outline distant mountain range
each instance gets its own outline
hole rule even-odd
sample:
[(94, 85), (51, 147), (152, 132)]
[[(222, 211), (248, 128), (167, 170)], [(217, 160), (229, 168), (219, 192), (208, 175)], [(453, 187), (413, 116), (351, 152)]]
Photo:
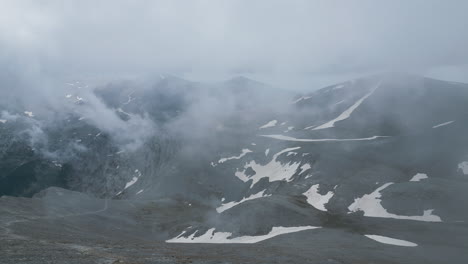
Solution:
[[(58, 199), (58, 191), (76, 200), (75, 190), (98, 198), (87, 198), (99, 203), (99, 198), (111, 199), (116, 209), (121, 201), (136, 201), (138, 210), (145, 210), (148, 201), (164, 201), (159, 211), (151, 209), (147, 218), (141, 215), (141, 223), (158, 225), (152, 232), (159, 230), (156, 240), (171, 243), (255, 243), (288, 233), (298, 234), (297, 241), (307, 241), (299, 233), (306, 232), (312, 236), (317, 228), (336, 230), (383, 243), (411, 247), (426, 247), (442, 254), (453, 254), (453, 263), (461, 263), (468, 258), (461, 245), (453, 246), (453, 252), (432, 240), (467, 232), (468, 211), (463, 206), (468, 198), (468, 84), (449, 82), (399, 73), (387, 73), (349, 81), (298, 95), (241, 77), (217, 84), (196, 83), (170, 76), (162, 77), (150, 85), (131, 82), (119, 82), (91, 89), (80, 83), (66, 83), (62, 99), (65, 107), (42, 114), (26, 108), (21, 110), (0, 108), (0, 195)], [(423, 262), (424, 258), (419, 254), (411, 263)], [(466, 239), (456, 238), (457, 244)]]

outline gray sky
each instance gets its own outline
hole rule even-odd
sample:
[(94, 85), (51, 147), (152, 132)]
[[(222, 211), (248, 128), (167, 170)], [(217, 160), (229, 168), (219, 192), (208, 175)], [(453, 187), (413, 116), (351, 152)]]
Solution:
[(319, 86), (369, 73), (389, 70), (406, 71), (457, 81), (468, 81), (468, 19), (466, 15), (468, 0), (403, 0), (381, 1), (377, 0), (335, 1), (291, 0), (185, 1), (179, 0), (157, 1), (128, 1), (106, 0), (46, 1), (0, 0), (0, 67), (13, 67), (27, 73), (68, 78), (107, 78), (144, 75), (156, 73), (169, 73), (195, 80), (218, 80), (234, 75), (245, 75), (286, 88), (296, 89), (302, 87)]

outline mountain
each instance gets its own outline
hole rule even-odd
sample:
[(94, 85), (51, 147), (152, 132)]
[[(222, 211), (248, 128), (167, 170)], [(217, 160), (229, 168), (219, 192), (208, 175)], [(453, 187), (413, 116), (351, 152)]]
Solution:
[[(64, 248), (83, 253), (93, 261), (113, 261), (150, 263), (165, 261), (169, 263), (193, 262), (204, 263), (226, 261), (230, 263), (371, 263), (465, 263), (468, 257), (465, 249), (468, 213), (463, 207), (468, 186), (468, 85), (399, 73), (386, 73), (340, 83), (301, 95), (295, 95), (242, 77), (215, 84), (195, 83), (167, 75), (150, 84), (130, 82), (111, 83), (88, 92), (77, 91), (69, 97), (65, 93), (66, 110), (54, 118), (3, 109), (0, 126), (0, 195), (1, 211), (1, 222), (7, 238), (1, 241), (14, 248), (14, 237), (23, 239), (20, 245), (28, 247), (33, 240), (50, 241), (34, 247), (54, 252)], [(38, 226), (46, 227), (48, 231), (43, 233)], [(15, 260), (13, 254), (0, 250)], [(40, 257), (49, 253), (34, 253)], [(70, 253), (70, 259), (80, 258)], [(34, 198), (15, 198), (11, 195)]]

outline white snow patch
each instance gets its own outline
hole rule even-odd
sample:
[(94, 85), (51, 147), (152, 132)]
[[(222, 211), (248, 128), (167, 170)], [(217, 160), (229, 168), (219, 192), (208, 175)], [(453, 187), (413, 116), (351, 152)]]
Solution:
[(273, 227), (271, 231), (267, 235), (253, 236), (243, 236), (231, 238), (232, 233), (228, 232), (215, 232), (215, 228), (211, 228), (204, 234), (198, 237), (194, 237), (195, 233), (188, 237), (182, 237), (182, 235), (186, 233), (186, 231), (182, 232), (179, 236), (165, 241), (168, 243), (214, 243), (212, 244), (230, 243), (235, 244), (240, 243), (251, 244), (266, 240), (283, 234), (292, 233), (307, 230), (315, 229), (321, 227), (311, 226), (287, 227), (280, 227)]
[(283, 122), (279, 125), (281, 126), (285, 125), (287, 122)]
[(131, 180), (128, 182), (126, 184), (124, 188), (124, 190), (130, 187), (138, 181), (138, 177), (133, 177), (132, 180)]
[(416, 182), (421, 180), (426, 179), (428, 178), (427, 174), (421, 173), (417, 173), (417, 174), (413, 176), (410, 180), (412, 182)]
[(259, 129), (262, 129), (276, 126), (277, 122), (277, 120), (272, 120), (270, 121), (266, 124), (260, 127)]
[[(237, 170), (235, 174), (236, 177), (245, 182), (252, 180), (251, 187), (255, 185), (259, 180), (265, 177), (269, 178), (269, 182), (285, 180), (289, 182), (297, 170), (300, 164), (299, 162), (283, 164), (276, 159), (282, 154), (290, 151), (299, 149), (301, 147), (294, 147), (285, 149), (275, 154), (270, 162), (265, 165), (258, 164), (254, 161), (250, 161), (250, 163), (246, 163), (243, 171)], [(245, 173), (246, 169), (250, 167), (256, 172), (253, 176), (248, 177)]]
[(4, 119), (0, 119), (0, 123), (6, 124), (5, 123), (8, 121)]
[(132, 115), (126, 112), (121, 108), (117, 108), (117, 112), (122, 113), (128, 116), (130, 116)]
[(286, 133), (290, 131), (294, 128), (294, 126), (290, 126), (287, 128), (288, 129), (283, 132)]
[(268, 156), (270, 149), (269, 148), (265, 150), (265, 156)]
[(374, 136), (365, 138), (361, 138), (341, 139), (300, 139), (292, 137), (281, 135), (259, 135), (259, 136), (271, 138), (275, 139), (288, 141), (305, 142), (330, 142), (349, 141), (359, 141), (372, 140), (380, 138), (385, 138), (390, 136)]
[(136, 194), (137, 195), (138, 195), (144, 191), (144, 189), (139, 190)]
[(57, 161), (56, 162), (55, 160), (51, 162), (57, 167), (60, 167), (61, 169), (62, 165), (63, 164), (61, 164)]
[(24, 111), (24, 114), (30, 117), (34, 117), (34, 116), (33, 112), (29, 111)]
[(458, 168), (460, 171), (461, 169), (464, 175), (468, 175), (468, 161), (465, 161), (458, 164)]
[(316, 185), (312, 185), (310, 189), (303, 193), (307, 198), (307, 202), (315, 208), (322, 211), (327, 211), (326, 207), (325, 209), (325, 203), (326, 205), (333, 196), (335, 194), (331, 191), (324, 195), (318, 194), (319, 184), (314, 184)]
[(73, 97), (72, 96), (72, 94), (68, 94), (64, 97), (69, 98)]
[(431, 128), (436, 128), (448, 125), (454, 122), (456, 120), (451, 120), (453, 121), (450, 121), (436, 125)]
[(310, 169), (311, 169), (311, 168), (310, 164), (306, 163), (304, 164), (300, 167), (301, 171), (298, 173), (301, 174), (306, 171)]
[(347, 209), (352, 212), (362, 211), (364, 212), (364, 216), (373, 217), (391, 218), (431, 222), (441, 222), (441, 217), (432, 214), (433, 209), (429, 210), (424, 210), (423, 216), (410, 216), (398, 215), (390, 213), (381, 205), (381, 191), (394, 183), (390, 182), (383, 185), (370, 194), (367, 194), (360, 198), (356, 198), (354, 202)]
[(218, 211), (216, 212), (220, 213), (231, 208), (247, 201), (256, 199), (264, 197), (268, 197), (272, 195), (270, 195), (264, 194), (265, 190), (262, 191), (244, 198), (241, 200), (237, 202), (231, 202), (223, 204), (215, 209)]
[(141, 172), (137, 169), (133, 172), (138, 175), (136, 176), (135, 176), (128, 182), (126, 184), (124, 188), (124, 190), (130, 187), (138, 181), (139, 177), (143, 176), (142, 175)]
[(296, 155), (299, 153), (295, 152), (288, 152), (286, 156)]
[(292, 102), (292, 104), (294, 104), (300, 102), (300, 101), (309, 99), (313, 96), (303, 96), (299, 98)]
[(251, 143), (252, 146), (256, 146), (256, 143)]
[(340, 85), (335, 85), (337, 86), (333, 87), (333, 90), (341, 89), (345, 87), (345, 85), (343, 84), (338, 84)]
[(313, 129), (311, 130), (316, 130), (334, 127), (334, 125), (336, 122), (344, 120), (350, 117), (350, 116), (354, 111), (356, 109), (361, 105), (363, 101), (373, 94), (378, 87), (379, 87), (381, 83), (379, 82), (372, 90), (357, 101), (350, 107), (340, 114), (339, 116), (332, 120)]
[(418, 246), (416, 243), (410, 242), (409, 241), (392, 238), (378, 235), (364, 235), (367, 237), (380, 243), (394, 245), (398, 246), (413, 247)]
[(223, 163), (229, 160), (235, 159), (239, 159), (246, 155), (247, 153), (251, 153), (252, 151), (248, 149), (242, 149), (242, 153), (240, 155), (236, 156), (234, 156), (226, 158), (222, 158), (217, 162), (219, 163)]

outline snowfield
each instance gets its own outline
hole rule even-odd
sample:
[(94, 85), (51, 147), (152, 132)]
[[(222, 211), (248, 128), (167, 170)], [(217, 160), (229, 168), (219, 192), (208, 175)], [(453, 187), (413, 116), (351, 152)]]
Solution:
[(450, 121), (436, 125), (431, 128), (436, 128), (448, 125), (454, 122), (454, 120), (452, 121)]
[(372, 90), (357, 101), (350, 107), (340, 114), (339, 116), (332, 120), (315, 128), (311, 130), (316, 130), (329, 128), (333, 127), (336, 122), (344, 120), (350, 117), (351, 115), (364, 101), (366, 99), (374, 93), (377, 88), (381, 85), (380, 81)]
[(411, 178), (413, 179), (410, 179), (411, 182), (415, 182), (420, 181), (424, 179), (427, 179), (428, 178), (427, 174), (422, 173), (418, 173)]
[(364, 235), (367, 237), (380, 243), (392, 245), (410, 247), (414, 247), (419, 246), (415, 243), (403, 240), (393, 238), (377, 235)]
[[(283, 164), (276, 159), (282, 154), (294, 150), (300, 149), (300, 147), (294, 147), (285, 149), (277, 153), (273, 156), (271, 161), (265, 165), (258, 164), (253, 160), (246, 164), (245, 165), (243, 170), (237, 170), (235, 174), (236, 177), (245, 182), (252, 180), (251, 188), (261, 179), (264, 178), (269, 178), (269, 182), (285, 180), (289, 182), (297, 170), (301, 162), (296, 162)], [(250, 177), (246, 175), (246, 171), (249, 167), (256, 172), (254, 175)]]
[(265, 190), (262, 191), (244, 198), (241, 200), (237, 202), (233, 202), (225, 203), (218, 207), (216, 209), (217, 212), (220, 213), (247, 201), (265, 197), (268, 197), (272, 195), (264, 194)]
[(270, 121), (266, 124), (260, 127), (259, 129), (262, 129), (276, 126), (277, 122), (277, 120), (272, 120)]
[(223, 163), (229, 160), (238, 159), (242, 158), (243, 157), (248, 153), (249, 153), (253, 152), (249, 149), (242, 149), (242, 151), (240, 155), (236, 156), (234, 156), (226, 158), (222, 158), (217, 162), (219, 163)]
[(363, 211), (365, 216), (375, 217), (401, 219), (421, 221), (430, 222), (440, 222), (442, 221), (440, 217), (432, 214), (433, 210), (425, 210), (422, 216), (410, 216), (398, 215), (390, 213), (381, 205), (381, 194), (380, 192), (394, 183), (390, 182), (383, 185), (370, 194), (367, 194), (360, 198), (356, 198), (354, 202), (347, 209), (352, 212)]
[(284, 234), (292, 233), (307, 230), (316, 229), (321, 227), (310, 226), (288, 227), (280, 227), (273, 227), (271, 231), (267, 235), (253, 236), (244, 236), (231, 238), (232, 233), (228, 232), (215, 232), (215, 228), (211, 228), (204, 234), (195, 238), (194, 235), (198, 232), (194, 232), (191, 236), (187, 237), (183, 237), (186, 231), (182, 232), (179, 236), (165, 241), (168, 243), (202, 243), (223, 244), (221, 243), (232, 244), (240, 243), (251, 244), (256, 243)]
[(335, 194), (331, 191), (328, 192), (324, 195), (318, 194), (319, 184), (314, 184), (316, 185), (312, 185), (310, 189), (303, 193), (307, 198), (307, 202), (315, 208), (322, 211), (327, 211), (326, 207), (325, 206), (333, 196)]
[(468, 175), (468, 161), (465, 161), (458, 164), (458, 169), (461, 170), (464, 175)]
[(300, 139), (292, 137), (281, 135), (259, 135), (259, 136), (271, 138), (281, 140), (287, 141), (306, 142), (331, 142), (350, 141), (357, 141), (374, 140), (380, 138), (386, 138), (390, 136), (374, 136), (366, 138), (362, 138), (342, 139)]

